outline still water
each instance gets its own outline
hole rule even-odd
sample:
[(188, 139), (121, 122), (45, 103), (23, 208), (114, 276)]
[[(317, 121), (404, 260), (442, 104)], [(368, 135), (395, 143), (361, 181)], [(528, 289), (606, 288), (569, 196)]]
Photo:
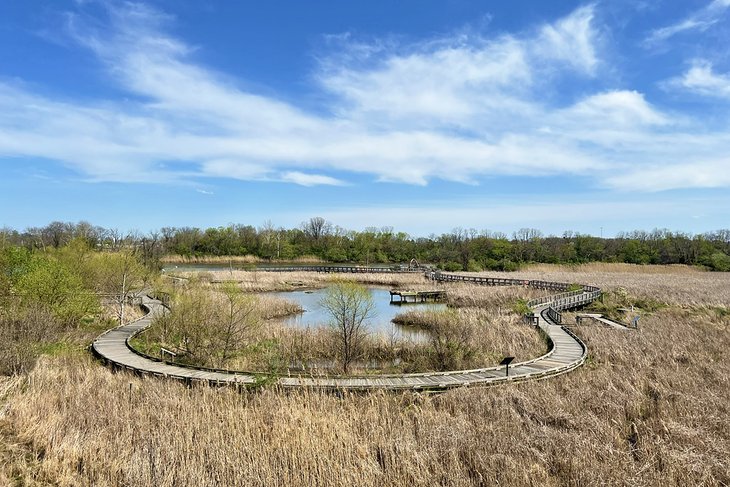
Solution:
[[(373, 333), (378, 333), (387, 336), (394, 336), (421, 342), (426, 339), (426, 332), (421, 330), (394, 324), (390, 321), (398, 314), (410, 310), (441, 310), (446, 309), (446, 305), (442, 303), (423, 303), (398, 305), (390, 304), (390, 295), (388, 289), (368, 287), (374, 302), (374, 308), (373, 315), (369, 322), (368, 330)], [(303, 328), (325, 326), (331, 318), (319, 304), (325, 294), (326, 288), (317, 290), (268, 293), (268, 294), (296, 302), (306, 311), (287, 318), (283, 321), (289, 325)]]

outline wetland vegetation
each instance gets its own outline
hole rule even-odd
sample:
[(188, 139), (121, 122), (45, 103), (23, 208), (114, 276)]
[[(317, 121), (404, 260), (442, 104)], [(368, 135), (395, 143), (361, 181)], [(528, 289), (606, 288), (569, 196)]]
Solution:
[[(228, 304), (220, 320), (242, 335), (261, 334), (260, 355), (223, 354), (226, 344), (210, 349), (215, 363), (243, 360), (240, 365), (280, 371), (287, 359), (282, 350), (311, 362), (318, 358), (311, 350), (330, 350), (327, 336), (301, 337), (306, 330), (274, 322), (298, 310), (297, 306), (264, 292), (327, 287), (333, 277), (325, 274), (210, 271), (191, 285), (180, 279), (155, 284), (156, 272), (143, 265), (124, 266), (125, 257), (75, 243), (33, 252), (5, 244), (0, 250), (0, 366), (0, 485), (344, 485), (495, 485), (725, 485), (730, 483), (730, 385), (730, 274), (682, 266), (643, 266), (601, 263), (576, 266), (533, 265), (505, 276), (600, 285), (607, 293), (599, 311), (609, 314), (631, 307), (642, 316), (639, 331), (623, 332), (591, 324), (573, 328), (590, 349), (586, 365), (566, 375), (547, 380), (490, 388), (459, 389), (433, 396), (409, 393), (334, 394), (312, 391), (285, 392), (267, 386), (243, 393), (228, 388), (186, 387), (180, 383), (111, 372), (91, 357), (86, 347), (102, 330), (139, 316), (132, 290), (147, 286), (174, 287)], [(521, 323), (516, 302), (533, 297), (538, 292), (520, 288), (489, 288), (449, 283), (448, 311), (410, 311), (404, 306), (397, 321), (426, 329), (430, 337), (441, 337), (445, 330), (458, 345), (444, 355), (430, 341), (411, 353), (423, 360), (408, 362), (409, 352), (401, 350), (401, 367), (425, 369), (493, 363), (507, 350), (527, 359), (543, 353), (545, 344), (535, 330)], [(432, 286), (417, 275), (354, 275), (364, 285), (424, 289)], [(223, 275), (235, 285), (210, 282)], [(187, 311), (209, 320), (193, 304)]]

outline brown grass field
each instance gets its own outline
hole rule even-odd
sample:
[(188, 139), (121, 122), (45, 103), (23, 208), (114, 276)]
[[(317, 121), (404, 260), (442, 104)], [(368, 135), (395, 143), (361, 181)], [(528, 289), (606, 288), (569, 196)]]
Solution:
[(628, 332), (590, 325), (576, 329), (590, 349), (587, 365), (569, 374), (543, 381), (486, 388), (460, 389), (438, 395), (402, 393), (329, 394), (312, 391), (282, 391), (266, 387), (245, 393), (205, 387), (187, 388), (174, 382), (110, 372), (86, 354), (78, 352), (43, 358), (28, 376), (0, 379), (0, 485), (189, 486), (241, 485), (347, 486), (612, 485), (730, 485), (730, 274), (696, 272), (678, 268), (662, 271), (591, 267), (574, 269), (541, 268), (522, 272), (518, 275), (600, 285), (609, 291), (623, 288), (631, 299), (650, 299), (667, 305), (643, 315), (640, 331)]

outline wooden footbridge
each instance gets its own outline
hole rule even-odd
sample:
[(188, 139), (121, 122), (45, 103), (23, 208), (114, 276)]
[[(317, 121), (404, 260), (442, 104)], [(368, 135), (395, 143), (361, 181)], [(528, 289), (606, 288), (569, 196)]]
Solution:
[(469, 370), (391, 375), (385, 375), (312, 377), (303, 375), (279, 376), (268, 377), (262, 374), (177, 365), (141, 353), (130, 346), (130, 339), (151, 325), (154, 318), (165, 311), (162, 301), (143, 295), (142, 304), (148, 311), (147, 315), (137, 321), (106, 331), (93, 342), (91, 350), (102, 361), (117, 370), (128, 370), (138, 374), (178, 379), (188, 384), (197, 383), (243, 387), (257, 385), (263, 381), (284, 388), (303, 388), (370, 390), (378, 389), (399, 390), (443, 390), (456, 387), (493, 385), (552, 377), (574, 370), (584, 363), (587, 353), (586, 346), (571, 330), (561, 325), (560, 311), (589, 304), (601, 295), (600, 288), (585, 286), (578, 290), (571, 290), (571, 284), (546, 281), (480, 277), (434, 272), (427, 272), (426, 278), (440, 282), (468, 282), (477, 285), (499, 286), (516, 285), (562, 292), (554, 295), (535, 299), (528, 303), (533, 312), (530, 320), (548, 336), (549, 351), (538, 358), (510, 365), (508, 376), (504, 365)]

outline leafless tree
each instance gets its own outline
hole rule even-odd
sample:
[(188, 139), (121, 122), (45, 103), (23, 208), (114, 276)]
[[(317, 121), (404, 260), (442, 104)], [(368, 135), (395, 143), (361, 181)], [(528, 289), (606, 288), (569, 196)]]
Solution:
[(332, 225), (323, 218), (321, 217), (314, 217), (302, 223), (302, 231), (310, 238), (315, 241), (319, 241), (323, 237), (331, 233)]
[(338, 281), (328, 288), (320, 304), (329, 314), (331, 318), (330, 325), (335, 333), (344, 372), (348, 374), (351, 364), (361, 355), (363, 342), (367, 335), (367, 323), (374, 315), (375, 306), (371, 294), (365, 287), (350, 281)]

